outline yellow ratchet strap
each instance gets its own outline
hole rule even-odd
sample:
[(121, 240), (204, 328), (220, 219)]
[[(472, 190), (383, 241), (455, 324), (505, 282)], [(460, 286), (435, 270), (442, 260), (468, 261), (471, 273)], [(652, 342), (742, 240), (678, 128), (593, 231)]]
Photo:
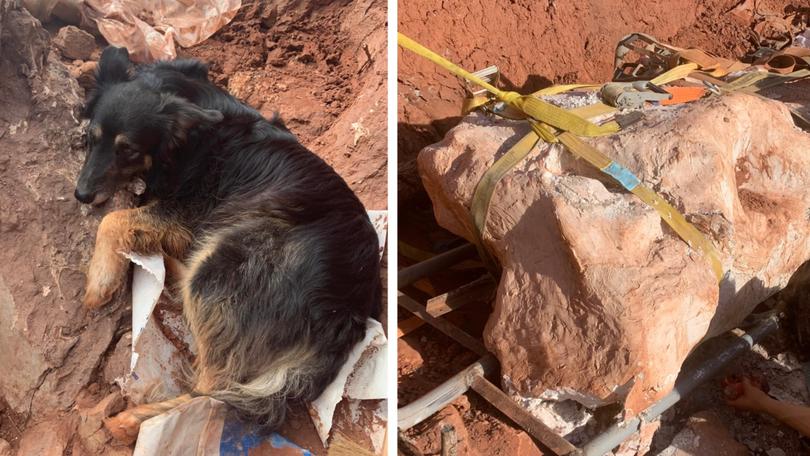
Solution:
[(723, 267), (718, 253), (711, 242), (704, 235), (685, 219), (683, 215), (653, 190), (644, 184), (629, 170), (605, 155), (595, 148), (585, 143), (578, 137), (568, 132), (563, 132), (559, 137), (560, 142), (577, 156), (584, 159), (605, 173), (612, 177), (627, 190), (631, 192), (648, 205), (657, 211), (660, 216), (691, 248), (696, 250), (707, 258), (718, 281), (722, 280), (724, 273)]
[(650, 82), (656, 85), (663, 85), (678, 80), (682, 79), (698, 69), (698, 65), (694, 63), (688, 63), (679, 65), (669, 70), (650, 80)]
[(810, 70), (806, 69), (802, 69), (786, 74), (781, 74), (761, 71), (751, 72), (746, 74), (720, 87), (724, 91), (729, 92), (736, 91), (755, 92), (795, 80), (801, 79), (810, 76)]
[[(620, 184), (658, 212), (661, 217), (690, 247), (702, 253), (709, 261), (718, 281), (722, 280), (724, 273), (719, 256), (713, 245), (673, 207), (651, 189), (642, 183), (632, 172), (581, 140), (576, 136), (595, 136), (613, 133), (619, 130), (615, 122), (599, 126), (568, 111), (549, 104), (532, 96), (523, 96), (514, 92), (502, 91), (419, 44), (399, 32), (397, 44), (431, 61), (452, 73), (484, 88), (501, 100), (524, 112), (527, 116), (533, 132), (526, 135), (488, 170), (476, 187), (471, 205), (471, 211), (478, 241), (478, 247), (484, 261), (488, 263), (492, 259), (481, 245), (481, 241), (491, 196), (499, 180), (534, 148), (538, 140), (537, 135), (548, 143), (560, 142), (576, 156), (583, 159), (615, 179)], [(661, 79), (674, 78), (682, 72), (694, 71), (693, 63), (676, 67), (660, 76)], [(564, 130), (558, 136), (555, 129)]]
[[(617, 124), (596, 125), (563, 109), (529, 95), (525, 96), (515, 92), (501, 90), (449, 61), (402, 34), (398, 32), (398, 41), (399, 45), (431, 61), (454, 74), (478, 85), (486, 89), (502, 101), (519, 109), (532, 118), (562, 130), (568, 131), (581, 136), (595, 136), (611, 134), (617, 132), (619, 128)], [(550, 142), (556, 142), (556, 138), (543, 138)]]

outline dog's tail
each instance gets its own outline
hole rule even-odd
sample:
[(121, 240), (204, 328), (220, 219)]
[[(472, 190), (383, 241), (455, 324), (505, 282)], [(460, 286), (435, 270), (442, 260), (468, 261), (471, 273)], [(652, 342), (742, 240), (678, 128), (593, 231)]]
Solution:
[(124, 411), (113, 417), (105, 420), (105, 426), (114, 438), (124, 443), (133, 444), (137, 438), (141, 424), (148, 419), (169, 411), (189, 401), (195, 396), (208, 396), (225, 402), (241, 417), (245, 418), (267, 430), (274, 430), (281, 426), (285, 419), (289, 401), (297, 399), (312, 399), (311, 390), (322, 374), (316, 366), (323, 365), (312, 352), (299, 347), (280, 354), (267, 367), (263, 373), (245, 382), (223, 380), (234, 376), (219, 372), (213, 372), (202, 366), (197, 375), (197, 385), (194, 389), (194, 395), (186, 394), (170, 400), (140, 405)]
[[(269, 431), (276, 430), (283, 424), (290, 401), (314, 399), (313, 393), (325, 387), (322, 367), (326, 361), (313, 350), (298, 346), (285, 351), (281, 351), (255, 375), (244, 375), (249, 369), (230, 366), (224, 371), (206, 369), (206, 365), (199, 365), (199, 377), (195, 391), (222, 401), (232, 407), (238, 416)], [(240, 377), (233, 374), (240, 373)]]
[[(283, 424), (289, 400), (306, 394), (312, 383), (312, 357), (299, 350), (291, 350), (281, 356), (269, 366), (266, 372), (245, 383), (229, 382), (223, 384), (219, 381), (205, 381), (212, 374), (202, 371), (194, 392), (196, 396), (208, 396), (223, 401), (234, 409), (239, 415), (259, 424), (266, 429), (275, 429)], [(105, 426), (114, 438), (126, 444), (133, 444), (137, 438), (141, 424), (147, 420), (171, 410), (191, 400), (194, 396), (186, 394), (170, 400), (140, 405), (122, 412), (104, 421)]]
[(104, 421), (104, 425), (113, 437), (122, 442), (128, 444), (134, 443), (137, 438), (140, 426), (142, 422), (148, 419), (161, 414), (193, 399), (191, 395), (186, 394), (170, 400), (148, 404), (144, 404), (124, 411)]

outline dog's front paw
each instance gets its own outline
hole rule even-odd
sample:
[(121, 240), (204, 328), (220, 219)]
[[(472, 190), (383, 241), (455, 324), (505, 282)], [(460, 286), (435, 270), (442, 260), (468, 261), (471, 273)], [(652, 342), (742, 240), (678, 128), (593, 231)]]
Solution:
[(142, 420), (139, 419), (128, 411), (124, 411), (113, 417), (105, 419), (103, 423), (110, 434), (118, 441), (128, 445), (135, 443), (139, 432), (139, 428)]
[(125, 259), (117, 254), (113, 253), (101, 257), (94, 255), (88, 271), (85, 293), (83, 301), (84, 305), (87, 309), (97, 309), (110, 301), (115, 293), (122, 287), (127, 270), (127, 263)]

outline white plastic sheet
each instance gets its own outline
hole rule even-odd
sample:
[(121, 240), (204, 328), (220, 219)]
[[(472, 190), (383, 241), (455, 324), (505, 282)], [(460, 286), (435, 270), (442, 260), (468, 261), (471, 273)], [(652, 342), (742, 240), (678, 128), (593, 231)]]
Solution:
[(99, 31), (110, 44), (127, 48), (132, 59), (137, 62), (149, 62), (157, 60), (174, 59), (176, 55), (175, 42), (183, 47), (189, 47), (204, 41), (232, 20), (241, 6), (241, 0), (85, 0), (85, 15), (97, 25)]

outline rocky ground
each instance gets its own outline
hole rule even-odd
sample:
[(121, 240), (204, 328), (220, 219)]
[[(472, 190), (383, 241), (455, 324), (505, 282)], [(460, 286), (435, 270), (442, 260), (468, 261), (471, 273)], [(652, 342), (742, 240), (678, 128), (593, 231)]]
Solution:
[[(736, 59), (755, 49), (768, 30), (775, 36), (773, 18), (781, 18), (807, 5), (796, 1), (725, 1), (715, 2), (646, 2), (643, 9), (622, 1), (592, 2), (501, 2), (482, 4), (466, 2), (443, 3), (441, 9), (425, 2), (406, 2), (399, 5), (399, 30), (468, 69), (478, 69), (494, 64), (501, 69), (505, 85), (523, 93), (556, 83), (609, 81), (616, 40), (633, 31), (645, 32), (673, 45), (702, 48), (715, 54)], [(713, 380), (705, 384), (663, 417), (661, 426), (647, 430), (656, 437), (648, 454), (675, 454), (676, 448), (696, 454), (726, 454), (706, 447), (694, 448), (695, 440), (716, 441), (731, 454), (809, 454), (796, 433), (766, 417), (736, 411), (725, 404), (718, 385), (723, 376), (733, 373), (760, 372), (781, 390), (785, 399), (808, 403), (807, 388), (800, 380), (808, 368), (801, 365), (798, 354), (810, 352), (807, 348), (797, 348), (795, 331), (788, 325)], [(464, 95), (464, 84), (428, 62), (400, 49), (398, 83), (398, 128), (400, 267), (425, 259), (429, 252), (440, 252), (456, 245), (459, 239), (437, 226), (415, 167), (415, 155), (425, 146), (441, 140), (446, 132), (459, 122), (460, 103)], [(518, 447), (527, 454), (540, 454), (540, 448), (512, 422), (475, 394), (467, 394), (422, 424), (408, 431), (404, 438), (409, 454), (438, 454), (440, 428), (452, 423), (467, 454), (514, 454)], [(399, 339), (400, 402), (407, 403), (442, 382), (474, 360), (475, 356), (431, 328), (422, 327)], [(474, 279), (483, 270), (462, 268), (415, 284), (405, 292), (422, 300)], [(482, 333), (468, 322), (485, 320), (491, 310), (489, 301), (446, 315), (474, 335)], [(767, 96), (778, 99), (800, 92), (795, 86), (769, 91)], [(805, 313), (791, 314), (788, 321), (804, 318)], [(789, 301), (797, 308), (804, 302), (795, 297)], [(791, 105), (805, 111), (807, 103)], [(410, 316), (400, 309), (401, 322)]]
[[(108, 211), (134, 204), (123, 191), (103, 209), (82, 208), (72, 196), (74, 183), (84, 157), (82, 129), (77, 115), (105, 40), (57, 21), (42, 25), (13, 1), (0, 0), (0, 218), (0, 364), (7, 368), (0, 378), (0, 455), (129, 455), (133, 449), (113, 443), (101, 425), (102, 419), (126, 406), (113, 380), (123, 375), (128, 367), (130, 345), (129, 296), (124, 293), (99, 312), (89, 313), (80, 306), (85, 272), (99, 220)], [(214, 80), (268, 115), (277, 111), (304, 143), (334, 166), (370, 209), (386, 209), (385, 2), (377, 0), (330, 2), (245, 2), (234, 20), (208, 40), (179, 54), (209, 61)], [(284, 435), (304, 446), (318, 451), (320, 443), (306, 411), (293, 411)]]

